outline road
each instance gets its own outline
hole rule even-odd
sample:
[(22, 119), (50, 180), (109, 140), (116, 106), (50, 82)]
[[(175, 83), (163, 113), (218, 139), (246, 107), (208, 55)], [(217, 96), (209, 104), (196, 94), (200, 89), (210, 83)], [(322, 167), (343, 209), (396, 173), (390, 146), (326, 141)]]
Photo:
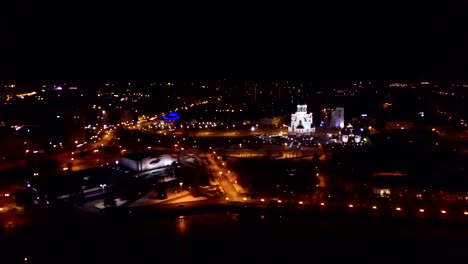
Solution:
[[(90, 143), (77, 149), (73, 151), (63, 151), (56, 153), (48, 153), (44, 154), (47, 158), (56, 160), (59, 164), (59, 168), (67, 168), (70, 163), (72, 166), (72, 170), (80, 170), (93, 167), (96, 167), (106, 163), (115, 161), (119, 157), (119, 153), (114, 154), (106, 153), (102, 153), (98, 150), (85, 157), (79, 157), (78, 154), (84, 149), (91, 150), (91, 152), (99, 148), (108, 146), (111, 141), (113, 137), (114, 131), (113, 129), (103, 130), (100, 134), (100, 139), (96, 142)], [(14, 161), (0, 163), (0, 170), (12, 169), (25, 166), (27, 162), (26, 158)], [(36, 155), (35, 153), (30, 155)]]
[(249, 208), (264, 209), (268, 208), (289, 211), (317, 213), (341, 213), (347, 215), (364, 215), (378, 217), (389, 217), (389, 219), (430, 219), (451, 220), (468, 222), (468, 208), (457, 206), (452, 206), (441, 204), (426, 205), (407, 203), (383, 203), (377, 200), (366, 202), (358, 202), (354, 200), (337, 200), (333, 202), (327, 199), (312, 199), (310, 200), (297, 198), (280, 200), (276, 197), (272, 196), (265, 196), (253, 198), (248, 198), (244, 200), (242, 195), (238, 194), (236, 195), (241, 198), (238, 202), (231, 199), (227, 200), (222, 197), (218, 198), (214, 198), (198, 201), (170, 203), (171, 198), (165, 202), (147, 206), (140, 206), (129, 208), (132, 212), (144, 212), (149, 213), (172, 212), (178, 214), (185, 214), (191, 210), (200, 211), (207, 210), (211, 212), (218, 209), (223, 211), (231, 209)]
[(210, 163), (209, 167), (216, 175), (212, 175), (215, 177), (219, 177), (219, 182), (221, 187), (225, 193), (227, 198), (232, 201), (242, 201), (243, 197), (239, 194), (231, 181), (228, 176), (228, 170), (224, 167), (220, 167), (217, 162), (215, 158), (214, 159), (215, 154), (211, 155), (212, 154), (204, 154), (208, 159)]
[[(113, 162), (119, 158), (120, 154), (118, 150), (114, 153), (104, 153), (98, 149), (104, 147), (108, 147), (114, 135), (114, 129), (105, 129), (100, 134), (100, 140), (92, 143), (88, 143), (87, 145), (77, 149), (76, 151), (69, 153), (63, 153), (59, 156), (56, 157), (62, 164), (65, 168), (70, 162), (73, 171), (80, 170), (99, 166), (106, 163)], [(78, 157), (77, 155), (83, 147), (92, 151), (88, 156), (82, 157)]]
[(24, 159), (20, 160), (13, 161), (1, 162), (0, 165), (0, 170), (6, 170), (15, 168), (25, 166), (26, 164), (26, 160)]

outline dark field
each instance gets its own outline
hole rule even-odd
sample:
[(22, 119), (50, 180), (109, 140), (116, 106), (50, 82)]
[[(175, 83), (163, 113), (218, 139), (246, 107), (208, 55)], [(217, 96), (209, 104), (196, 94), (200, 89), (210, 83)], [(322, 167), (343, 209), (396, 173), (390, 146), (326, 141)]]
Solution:
[(312, 263), (348, 262), (359, 263), (366, 262), (443, 263), (468, 260), (465, 250), (468, 243), (468, 226), (446, 222), (386, 220), (347, 216), (281, 215), (263, 214), (256, 210), (247, 212), (202, 212), (184, 216), (173, 213), (169, 215), (152, 214), (125, 216), (56, 216), (45, 222), (2, 234), (2, 246), (1, 255), (2, 263), (12, 263), (21, 262), (25, 256), (32, 263), (159, 263), (165, 260), (174, 263), (212, 262), (247, 263), (293, 263), (298, 261)]

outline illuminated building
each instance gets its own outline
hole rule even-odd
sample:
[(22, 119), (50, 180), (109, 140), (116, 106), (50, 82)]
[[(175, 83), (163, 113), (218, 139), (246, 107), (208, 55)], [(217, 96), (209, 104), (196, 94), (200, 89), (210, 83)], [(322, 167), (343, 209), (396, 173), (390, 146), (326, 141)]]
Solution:
[(180, 118), (178, 114), (179, 113), (172, 112), (167, 115), (163, 116), (163, 120), (166, 121), (178, 121)]
[(123, 165), (131, 170), (139, 172), (144, 171), (167, 167), (178, 163), (177, 159), (168, 154), (157, 154), (145, 152), (138, 152), (136, 153), (131, 153), (124, 155), (119, 158), (119, 164)]
[(367, 143), (367, 138), (364, 137), (364, 128), (356, 129), (350, 124), (348, 124), (346, 128), (344, 128), (341, 132), (341, 142), (345, 145), (360, 145), (363, 143)]
[(291, 124), (288, 128), (288, 133), (291, 135), (310, 135), (314, 133), (315, 132), (315, 128), (313, 125), (313, 120), (312, 113), (307, 113), (307, 105), (297, 105), (297, 112), (291, 115)]
[(336, 107), (334, 111), (333, 109), (331, 112), (331, 119), (330, 123), (331, 127), (335, 128), (339, 128), (343, 129), (344, 127), (344, 107)]

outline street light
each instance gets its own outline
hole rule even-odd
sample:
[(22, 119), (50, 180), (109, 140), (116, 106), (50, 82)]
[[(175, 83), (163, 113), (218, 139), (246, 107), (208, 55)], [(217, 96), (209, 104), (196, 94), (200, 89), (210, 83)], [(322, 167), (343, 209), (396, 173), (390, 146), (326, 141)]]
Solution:
[(107, 184), (100, 184), (100, 188), (101, 187), (103, 192), (104, 192), (106, 185)]
[(183, 189), (183, 182), (179, 182), (180, 188), (182, 192)]

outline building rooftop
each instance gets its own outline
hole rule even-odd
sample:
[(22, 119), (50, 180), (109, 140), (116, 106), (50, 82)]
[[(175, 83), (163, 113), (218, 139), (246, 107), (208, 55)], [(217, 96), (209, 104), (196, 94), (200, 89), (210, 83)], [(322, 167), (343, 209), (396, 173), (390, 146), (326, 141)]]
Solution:
[(132, 160), (139, 161), (140, 161), (147, 158), (152, 157), (154, 157), (158, 155), (157, 153), (151, 152), (132, 152), (134, 153), (129, 153), (122, 156), (120, 157), (125, 158)]

